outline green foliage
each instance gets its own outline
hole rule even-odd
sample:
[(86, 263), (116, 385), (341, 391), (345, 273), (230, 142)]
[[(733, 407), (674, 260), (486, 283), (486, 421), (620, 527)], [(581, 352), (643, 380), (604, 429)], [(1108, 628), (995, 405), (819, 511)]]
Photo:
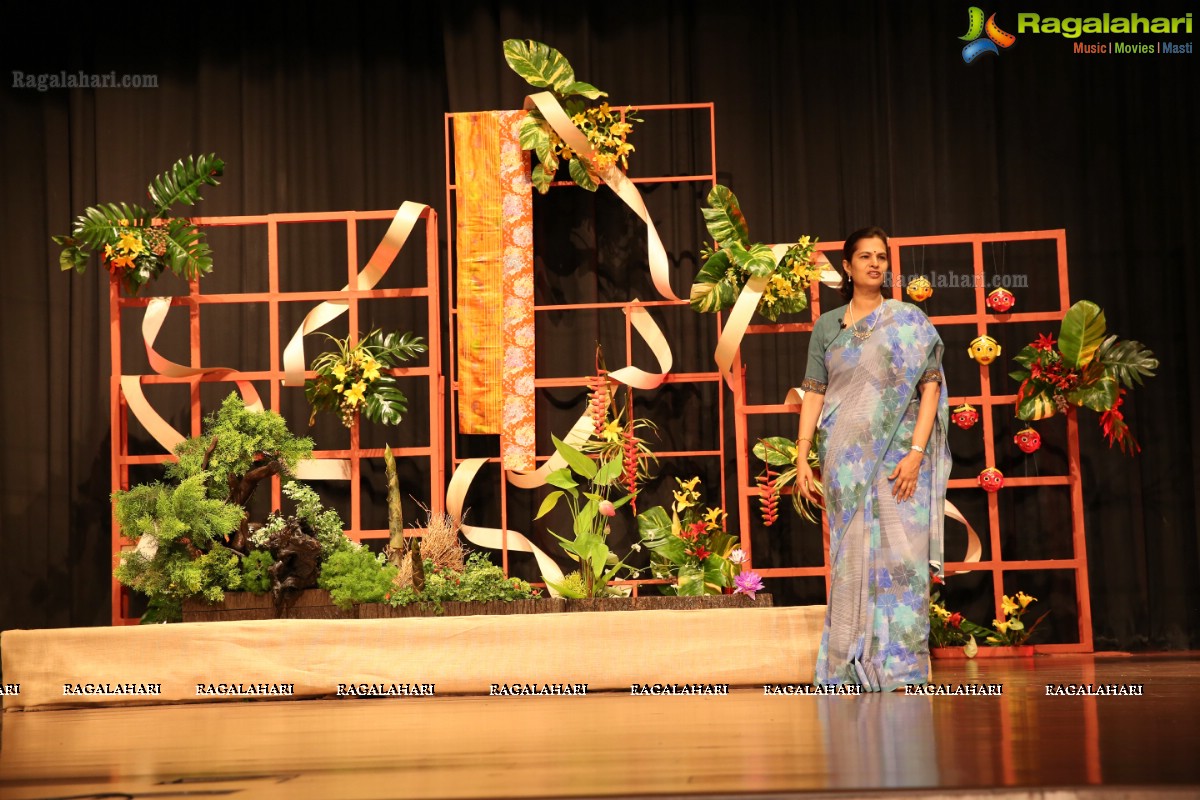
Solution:
[(424, 564), (426, 579), (424, 591), (419, 591), (411, 586), (393, 592), (390, 601), (392, 605), (401, 606), (419, 602), (440, 604), (446, 602), (483, 602), (525, 600), (539, 597), (541, 590), (532, 588), (525, 580), (506, 577), (501, 568), (491, 563), (485, 554), (477, 552), (469, 555), (462, 572), (439, 567), (430, 559), (425, 559)]
[(311, 527), (321, 546), (322, 558), (326, 558), (336, 551), (345, 547), (350, 541), (345, 535), (343, 522), (336, 510), (325, 508), (315, 490), (301, 482), (292, 480), (285, 483), (282, 490), (285, 496), (296, 502), (296, 517)]
[(1103, 311), (1095, 304), (1089, 301), (1082, 300), (1075, 303), (1067, 312), (1062, 320), (1058, 344), (1065, 366), (1075, 369), (1082, 368), (1089, 363), (1104, 338), (1106, 323)]
[(213, 153), (179, 160), (167, 171), (155, 177), (147, 189), (147, 194), (156, 206), (156, 215), (161, 216), (176, 203), (194, 204), (200, 200), (200, 190), (204, 185), (216, 186), (220, 183), (216, 178), (223, 174), (224, 162)]
[[(753, 454), (766, 465), (758, 481), (763, 489), (778, 494), (786, 487), (795, 483), (797, 473), (796, 466), (798, 451), (797, 442), (785, 437), (766, 437), (758, 441), (753, 448)], [(797, 490), (790, 493), (793, 508), (795, 512), (810, 522), (817, 522), (819, 518), (819, 508), (807, 500)], [(817, 449), (814, 442), (809, 448), (807, 455), (809, 466), (816, 471), (819, 467)], [(823, 483), (814, 476), (814, 484), (817, 494), (823, 495)], [(774, 467), (783, 467), (779, 472), (775, 472)], [(760, 499), (765, 500), (760, 493)]]
[(238, 527), (244, 516), (243, 509), (207, 497), (205, 490), (207, 474), (202, 472), (186, 479), (177, 486), (156, 483), (114, 493), (117, 520), (125, 537), (137, 542), (143, 535), (152, 535), (160, 547), (175, 544), (185, 536), (195, 548), (204, 549), (220, 541)]
[(178, 160), (168, 171), (155, 177), (146, 193), (155, 206), (153, 212), (137, 204), (103, 203), (87, 208), (74, 222), (71, 234), (51, 236), (53, 242), (63, 247), (59, 259), (60, 268), (81, 273), (86, 270), (92, 250), (100, 252), (102, 260), (120, 280), (130, 294), (137, 294), (141, 287), (166, 269), (190, 281), (212, 271), (212, 256), (202, 231), (187, 219), (169, 217), (170, 208), (177, 203), (193, 204), (201, 199), (199, 192), (204, 185), (219, 185), (217, 177), (223, 174), (224, 161), (212, 154)]
[(531, 40), (510, 39), (503, 43), (504, 56), (509, 66), (533, 87), (551, 92), (560, 102), (566, 114), (587, 140), (592, 153), (586, 156), (576, 152), (566, 144), (537, 108), (530, 110), (519, 131), (521, 147), (536, 153), (538, 162), (532, 169), (532, 183), (541, 194), (547, 191), (559, 167), (560, 158), (568, 161), (569, 173), (579, 187), (595, 192), (599, 184), (599, 175), (619, 163), (627, 167), (627, 157), (635, 148), (626, 140), (634, 122), (642, 122), (629, 107), (621, 111), (609, 107), (607, 101), (591, 107), (585, 100), (597, 100), (608, 95), (590, 84), (576, 80), (573, 68), (561, 53), (548, 45)]
[(284, 476), (292, 474), (298, 461), (311, 456), (313, 444), (310, 438), (295, 437), (280, 414), (270, 411), (255, 412), (247, 409), (236, 391), (225, 399), (219, 409), (206, 420), (203, 436), (190, 438), (176, 447), (177, 462), (167, 466), (167, 478), (183, 480), (199, 473), (207, 450), (215, 437), (217, 442), (208, 463), (211, 497), (224, 500), (229, 497), (229, 476), (242, 476), (265, 459), (281, 461)]
[(1153, 353), (1139, 342), (1131, 340), (1118, 341), (1117, 335), (1111, 335), (1101, 344), (1096, 353), (1096, 360), (1100, 362), (1109, 370), (1110, 374), (1128, 389), (1133, 389), (1135, 383), (1142, 384), (1142, 376), (1153, 377), (1159, 364)]
[(241, 570), (237, 554), (217, 544), (211, 551), (195, 557), (183, 546), (162, 547), (150, 558), (135, 550), (123, 553), (114, 574), (118, 581), (149, 596), (153, 600), (181, 600), (191, 597), (202, 597), (214, 603), (223, 599), (225, 590), (234, 590), (241, 587)]
[(179, 598), (154, 597), (149, 600), (146, 610), (138, 622), (141, 625), (183, 622), (182, 602)]
[(309, 424), (313, 424), (320, 411), (337, 411), (346, 427), (352, 427), (355, 411), (360, 411), (368, 420), (387, 425), (397, 425), (407, 411), (407, 397), (397, 388), (395, 377), (384, 372), (427, 351), (423, 338), (409, 332), (384, 334), (378, 329), (370, 332), (355, 345), (351, 345), (349, 338), (341, 339), (325, 334), (335, 348), (318, 355), (309, 366), (317, 373), (316, 378), (305, 383), (305, 396), (312, 409)]
[(694, 281), (689, 298), (691, 307), (699, 313), (714, 313), (732, 308), (746, 285), (753, 278), (765, 279), (757, 311), (773, 322), (782, 314), (803, 312), (809, 306), (809, 285), (821, 275), (815, 259), (816, 240), (804, 235), (777, 260), (772, 248), (765, 244), (750, 242), (747, 222), (735, 195), (725, 186), (715, 185), (707, 197), (708, 207), (701, 209), (707, 228), (716, 246), (703, 245), (701, 253), (703, 263)]
[(257, 594), (263, 594), (271, 590), (272, 583), (271, 576), (269, 570), (275, 561), (269, 552), (264, 550), (254, 550), (242, 560), (242, 589)]
[(733, 586), (735, 576), (741, 569), (729, 559), (739, 544), (738, 539), (723, 530), (724, 512), (718, 508), (702, 509), (700, 492), (695, 488), (699, 481), (698, 477), (686, 481), (676, 478), (679, 488), (674, 494), (675, 499), (670, 515), (659, 505), (637, 514), (640, 542), (650, 553), (650, 569), (655, 578), (675, 581), (673, 585), (662, 587), (663, 594), (689, 596), (721, 593), (725, 587)]
[(381, 602), (388, 596), (398, 572), (397, 568), (387, 564), (382, 554), (378, 555), (363, 547), (344, 547), (336, 550), (322, 564), (318, 585), (329, 592), (334, 604), (346, 610), (356, 603)]

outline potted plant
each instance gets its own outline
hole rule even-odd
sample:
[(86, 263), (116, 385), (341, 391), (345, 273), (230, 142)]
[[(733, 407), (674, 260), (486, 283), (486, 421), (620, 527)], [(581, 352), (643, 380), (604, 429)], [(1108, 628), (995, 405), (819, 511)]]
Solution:
[[(1003, 620), (993, 620), (992, 628), (985, 628), (965, 618), (961, 613), (949, 611), (940, 600), (940, 593), (935, 591), (930, 600), (930, 651), (933, 658), (952, 659), (983, 657), (996, 657), (1033, 656), (1033, 646), (1027, 643), (1034, 631), (1049, 612), (1044, 612), (1029, 626), (1023, 620), (1029, 606), (1038, 600), (1020, 590), (1012, 596), (1004, 595), (1002, 599)], [(988, 646), (979, 648), (979, 640)]]

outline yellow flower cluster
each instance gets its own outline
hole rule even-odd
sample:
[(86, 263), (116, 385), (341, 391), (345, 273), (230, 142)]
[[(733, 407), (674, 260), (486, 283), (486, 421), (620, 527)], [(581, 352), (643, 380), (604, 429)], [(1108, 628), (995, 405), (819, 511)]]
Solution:
[[(104, 248), (104, 256), (111, 269), (120, 269), (133, 268), (136, 257), (147, 250), (139, 232), (135, 230), (122, 228), (118, 230), (118, 240), (115, 244), (106, 244)], [(119, 225), (129, 225), (128, 220), (120, 220)]]
[(365, 392), (369, 384), (380, 377), (380, 365), (373, 357), (357, 347), (350, 351), (347, 361), (336, 365), (330, 370), (338, 382), (334, 387), (335, 392), (343, 395), (342, 406), (354, 409), (365, 400)]
[(819, 279), (821, 271), (815, 260), (815, 242), (807, 235), (800, 238), (782, 259), (778, 268), (771, 276), (764, 291), (761, 302), (771, 308), (778, 302), (790, 299), (807, 292), (812, 281)]
[[(586, 109), (574, 115), (571, 120), (587, 138), (596, 154), (589, 165), (590, 169), (600, 172), (613, 166), (619, 161), (623, 169), (627, 167), (627, 158), (636, 148), (626, 140), (633, 128), (632, 121), (640, 121), (632, 116), (636, 109), (614, 110), (605, 102), (598, 106)], [(569, 159), (577, 155), (554, 134), (554, 152), (558, 158)]]

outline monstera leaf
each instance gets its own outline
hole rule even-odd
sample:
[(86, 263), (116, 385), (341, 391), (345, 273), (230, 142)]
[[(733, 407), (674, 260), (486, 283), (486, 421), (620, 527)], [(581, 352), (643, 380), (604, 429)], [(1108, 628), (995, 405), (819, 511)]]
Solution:
[(223, 174), (224, 162), (213, 153), (179, 160), (167, 171), (155, 177), (147, 189), (147, 193), (156, 207), (156, 216), (163, 216), (171, 206), (180, 202), (192, 205), (200, 200), (200, 189), (206, 185), (217, 186), (220, 182), (215, 179)]
[(1139, 342), (1130, 340), (1118, 341), (1114, 335), (1107, 338), (1097, 350), (1095, 358), (1121, 383), (1127, 388), (1132, 389), (1135, 383), (1142, 383), (1142, 376), (1153, 377), (1159, 364), (1152, 352)]
[(1096, 304), (1086, 300), (1082, 300), (1075, 303), (1067, 312), (1063, 319), (1058, 340), (1058, 348), (1066, 365), (1072, 368), (1080, 368), (1086, 366), (1092, 359), (1104, 339), (1106, 324), (1104, 313)]

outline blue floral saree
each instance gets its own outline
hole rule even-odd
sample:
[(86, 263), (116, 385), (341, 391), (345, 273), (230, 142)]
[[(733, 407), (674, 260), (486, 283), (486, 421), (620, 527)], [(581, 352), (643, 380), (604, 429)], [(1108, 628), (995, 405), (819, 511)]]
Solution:
[[(839, 327), (844, 308), (824, 314), (814, 326), (805, 389), (825, 392), (817, 437), (830, 533), (831, 582), (827, 612), (816, 667), (816, 684), (854, 683), (874, 691), (886, 691), (929, 680), (928, 606), (931, 569), (941, 574), (945, 494), (951, 463), (946, 438), (948, 419), (947, 389), (941, 366), (942, 341), (924, 313), (910, 304), (890, 300), (850, 330)], [(920, 401), (919, 385), (930, 380), (941, 383), (938, 412), (912, 499), (896, 502), (888, 476), (910, 449)]]

